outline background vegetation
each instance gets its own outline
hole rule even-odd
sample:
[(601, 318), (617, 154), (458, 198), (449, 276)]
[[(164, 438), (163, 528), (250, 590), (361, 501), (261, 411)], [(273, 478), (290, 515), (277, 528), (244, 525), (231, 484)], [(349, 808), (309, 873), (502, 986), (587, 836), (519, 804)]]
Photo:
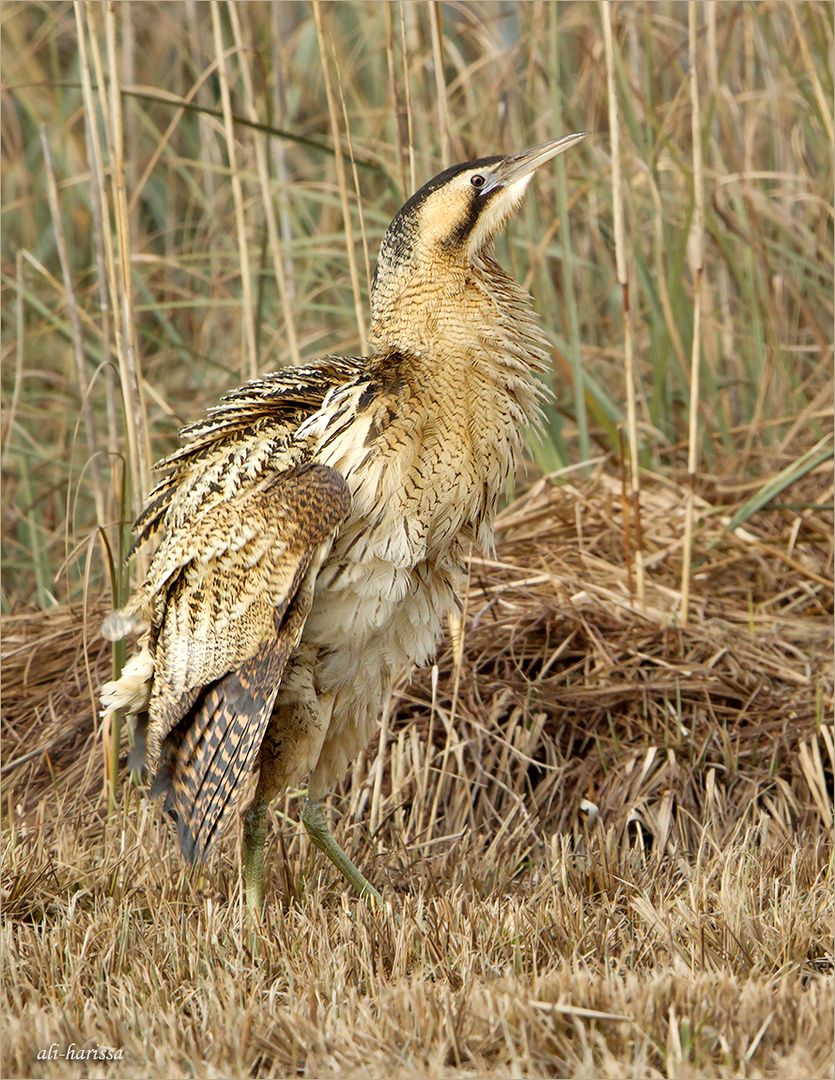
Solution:
[[(4, 1075), (817, 1076), (832, 1073), (832, 789), (833, 7), (827, 4), (349, 3), (4, 3), (2, 11), (2, 163)], [(151, 481), (150, 466), (223, 391), (256, 373), (325, 354), (363, 351), (370, 276), (382, 231), (404, 198), (449, 162), (516, 150), (576, 129), (593, 135), (537, 177), (498, 254), (531, 291), (553, 345), (554, 405), (523, 495), (503, 515), (497, 559), (473, 558), (462, 639), (443, 648), (436, 668), (398, 687), (381, 735), (343, 786), (341, 839), (393, 900), (388, 919), (350, 900), (299, 834), (296, 792), (277, 809), (267, 918), (256, 931), (241, 921), (236, 836), (228, 835), (197, 878), (185, 875), (157, 809), (129, 782), (105, 793), (102, 749), (121, 749), (95, 720), (96, 690), (114, 659), (97, 634), (101, 615), (126, 597), (128, 525)], [(71, 1042), (124, 1047), (125, 1063), (37, 1062), (37, 1049)]]

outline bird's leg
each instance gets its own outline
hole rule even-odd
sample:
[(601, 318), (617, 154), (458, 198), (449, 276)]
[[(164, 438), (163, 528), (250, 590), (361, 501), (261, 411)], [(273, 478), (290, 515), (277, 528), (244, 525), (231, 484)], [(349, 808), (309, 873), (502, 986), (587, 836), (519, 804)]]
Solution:
[(329, 829), (323, 800), (307, 798), (303, 807), (302, 821), (310, 837), (316, 845), (345, 876), (361, 897), (373, 897), (382, 907), (384, 903), (382, 896), (367, 880), (335, 840)]
[(256, 796), (244, 817), (243, 848), (243, 870), (247, 907), (251, 915), (260, 915), (263, 903), (263, 892), (265, 861), (264, 857), (267, 825), (266, 820), (267, 802)]

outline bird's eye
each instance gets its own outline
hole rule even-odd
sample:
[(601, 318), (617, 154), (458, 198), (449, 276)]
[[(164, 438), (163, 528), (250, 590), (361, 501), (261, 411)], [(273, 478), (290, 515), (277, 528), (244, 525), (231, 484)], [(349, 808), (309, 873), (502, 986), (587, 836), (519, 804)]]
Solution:
[(483, 187), (486, 182), (486, 178), (482, 174), (477, 174), (471, 177), (471, 184), (474, 188), (479, 189)]

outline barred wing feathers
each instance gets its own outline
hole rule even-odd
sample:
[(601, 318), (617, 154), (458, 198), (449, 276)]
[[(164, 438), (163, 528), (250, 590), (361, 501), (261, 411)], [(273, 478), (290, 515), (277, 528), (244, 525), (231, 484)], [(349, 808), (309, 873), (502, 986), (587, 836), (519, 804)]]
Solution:
[(150, 621), (149, 646), (154, 659), (148, 739), (149, 763), (158, 770), (152, 793), (167, 792), (166, 806), (177, 813), (182, 851), (188, 859), (199, 859), (220, 830), (242, 784), (256, 760), (287, 660), (297, 645), (310, 607), (315, 573), (351, 504), (347, 484), (338, 472), (322, 465), (304, 465), (267, 477), (230, 498), (214, 503), (167, 533), (152, 562), (149, 575), (130, 606)]
[(231, 391), (201, 420), (184, 428), (180, 434), (185, 444), (155, 464), (154, 471), (168, 473), (153, 489), (135, 525), (134, 550), (164, 527), (172, 527), (171, 514), (192, 509), (184, 497), (186, 488), (196, 488), (202, 492), (212, 483), (233, 491), (243, 470), (251, 483), (263, 469), (271, 469), (276, 456), (280, 457), (292, 450), (294, 434), (304, 421), (320, 409), (329, 391), (360, 376), (364, 369), (361, 359), (326, 357), (304, 368), (287, 368), (263, 376)]

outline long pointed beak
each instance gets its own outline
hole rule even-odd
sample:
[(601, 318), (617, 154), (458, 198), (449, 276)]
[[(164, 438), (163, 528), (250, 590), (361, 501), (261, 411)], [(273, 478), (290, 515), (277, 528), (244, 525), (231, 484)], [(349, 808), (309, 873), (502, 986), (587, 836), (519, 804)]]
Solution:
[(587, 137), (591, 133), (586, 131), (561, 137), (506, 157), (495, 166), (487, 183), (479, 190), (482, 196), (499, 187), (506, 187), (523, 178), (528, 176), (543, 164), (566, 151)]

